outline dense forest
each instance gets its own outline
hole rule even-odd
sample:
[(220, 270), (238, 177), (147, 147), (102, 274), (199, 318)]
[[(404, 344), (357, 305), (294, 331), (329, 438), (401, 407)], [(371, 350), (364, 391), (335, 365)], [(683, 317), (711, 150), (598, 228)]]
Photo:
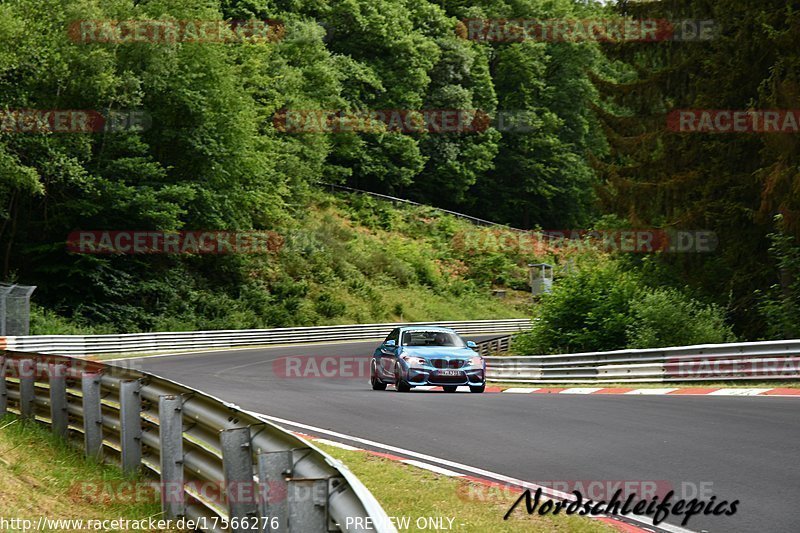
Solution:
[[(530, 350), (596, 349), (684, 342), (800, 337), (800, 136), (796, 133), (689, 133), (668, 127), (670, 112), (683, 109), (800, 109), (800, 4), (775, 0), (661, 0), (657, 1), (491, 0), (207, 0), (0, 0), (0, 249), (4, 281), (35, 285), (35, 331), (48, 332), (254, 327), (357, 321), (441, 319), (539, 314), (548, 330), (535, 333)], [(718, 243), (711, 253), (566, 253), (555, 249), (481, 245), (466, 250), (458, 237), (477, 231), (434, 211), (401, 209), (358, 195), (331, 195), (328, 183), (397, 196), (524, 229), (659, 229), (715, 232)], [(178, 255), (75, 254), (64, 243), (76, 230), (271, 230), (282, 236), (283, 247), (266, 254)], [(362, 116), (376, 110), (407, 112), (460, 110), (480, 119), (465, 131), (393, 131), (391, 127), (298, 131), (286, 130), (286, 115)], [(267, 34), (258, 38), (115, 40), (102, 32), (87, 40), (82, 32), (106, 21), (270, 21)], [(659, 20), (657, 38), (522, 38), (507, 29), (474, 32), (471, 20), (629, 20)], [(87, 110), (107, 116), (146, 116), (140, 127), (103, 127), (91, 132), (21, 131), (19, 110)], [(527, 262), (543, 260), (559, 265), (555, 292), (535, 306), (492, 299), (491, 288), (527, 291)], [(663, 21), (713, 21), (713, 32), (701, 38), (663, 30)], [(688, 321), (696, 325), (682, 337), (669, 336)], [(586, 338), (600, 327), (608, 334)]]

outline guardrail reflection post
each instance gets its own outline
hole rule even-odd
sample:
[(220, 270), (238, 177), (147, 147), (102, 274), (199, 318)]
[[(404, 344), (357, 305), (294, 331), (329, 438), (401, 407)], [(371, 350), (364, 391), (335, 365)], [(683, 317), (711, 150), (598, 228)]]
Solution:
[(164, 395), (159, 397), (159, 428), (160, 450), (161, 490), (161, 506), (166, 518), (175, 519), (185, 515), (184, 475), (183, 462), (183, 436), (182, 397), (173, 395)]
[(28, 419), (35, 419), (35, 406), (34, 402), (35, 398), (35, 380), (36, 364), (35, 360), (27, 359), (19, 360), (19, 376), (20, 398), (20, 412), (22, 417)]
[(98, 460), (102, 460), (102, 444), (103, 440), (102, 415), (100, 393), (100, 375), (97, 373), (87, 373), (82, 373), (82, 391), (83, 421), (85, 448), (85, 453), (87, 457), (94, 458)]
[(327, 505), (328, 495), (328, 479), (290, 479), (288, 484), (289, 520), (292, 531), (327, 531), (328, 521)]
[(140, 469), (142, 452), (141, 445), (142, 428), (141, 419), (141, 383), (137, 380), (126, 380), (120, 382), (120, 427), (121, 449), (121, 463), (123, 470), (126, 474), (135, 474)]
[(248, 519), (257, 516), (257, 503), (256, 498), (258, 494), (254, 480), (253, 462), (249, 427), (223, 430), (220, 435), (220, 440), (222, 449), (225, 497), (231, 519), (236, 518), (239, 527), (230, 527), (234, 531), (248, 531), (252, 529)]
[(6, 357), (1, 355), (0, 360), (0, 417), (7, 415), (7, 387), (5, 379)]
[(53, 434), (61, 438), (67, 438), (68, 430), (68, 417), (66, 387), (66, 375), (67, 369), (66, 365), (60, 364), (49, 364), (48, 369), (50, 392), (49, 390), (50, 402), (51, 426)]
[(288, 532), (288, 507), (287, 502), (288, 486), (287, 477), (291, 475), (292, 469), (292, 450), (258, 453), (257, 462), (259, 485), (259, 500), (261, 517), (269, 517), (269, 521), (261, 524), (263, 532), (271, 532), (284, 533)]

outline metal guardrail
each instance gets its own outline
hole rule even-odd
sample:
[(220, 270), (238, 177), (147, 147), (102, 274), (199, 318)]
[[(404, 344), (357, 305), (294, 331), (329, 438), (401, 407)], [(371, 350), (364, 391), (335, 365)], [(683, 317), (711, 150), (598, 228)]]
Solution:
[(506, 353), (510, 350), (512, 339), (512, 335), (505, 335), (496, 338), (484, 340), (477, 343), (477, 351), (481, 356), (486, 357), (500, 353)]
[(305, 441), (233, 405), (170, 380), (122, 367), (82, 359), (5, 351), (0, 358), (0, 416), (8, 412), (49, 425), (57, 436), (81, 438), (86, 456), (117, 463), (129, 474), (145, 470), (157, 475), (164, 518), (204, 520), (204, 531), (253, 531), (252, 525), (258, 523), (258, 531), (305, 532), (352, 531), (397, 531), (377, 501), (344, 465)]
[[(387, 336), (393, 328), (408, 324), (394, 323), (370, 324), (248, 330), (222, 330), (187, 332), (165, 332), (110, 335), (67, 335), (0, 337), (0, 349), (18, 351), (77, 356), (118, 353), (144, 353), (168, 351), (195, 350), (207, 348), (223, 348), (279, 344), (378, 339)], [(413, 325), (432, 325), (452, 328), (462, 334), (481, 334), (525, 331), (531, 328), (530, 319), (503, 319), (495, 320), (444, 322), (420, 322)]]
[(640, 349), (555, 355), (487, 357), (487, 378), (496, 381), (530, 383), (607, 383), (721, 381), (738, 380), (789, 380), (800, 379), (800, 340), (717, 344), (651, 349)]
[(335, 184), (325, 183), (319, 183), (320, 186), (328, 187), (332, 190), (337, 189), (349, 192), (357, 193), (397, 203), (402, 203), (410, 205), (426, 207), (459, 218), (466, 220), (478, 226), (490, 226), (502, 228), (517, 232), (526, 232), (531, 231), (517, 228), (457, 212), (432, 206), (427, 204), (423, 204), (406, 199), (382, 194)]

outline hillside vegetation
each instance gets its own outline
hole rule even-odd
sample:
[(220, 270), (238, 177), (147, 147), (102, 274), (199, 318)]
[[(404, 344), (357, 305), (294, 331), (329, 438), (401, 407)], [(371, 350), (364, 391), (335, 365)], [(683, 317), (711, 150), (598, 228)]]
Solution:
[[(34, 333), (279, 326), (365, 321), (476, 318), (530, 314), (524, 297), (527, 261), (551, 260), (562, 279), (582, 270), (597, 290), (586, 293), (563, 284), (577, 299), (613, 297), (587, 272), (598, 264), (605, 284), (636, 287), (608, 309), (574, 304), (581, 314), (559, 314), (558, 340), (540, 338), (539, 349), (572, 349), (584, 345), (585, 332), (604, 327), (602, 347), (681, 341), (677, 336), (630, 324), (656, 321), (655, 308), (680, 309), (679, 315), (657, 317), (666, 324), (706, 317), (713, 326), (686, 337), (758, 339), (800, 337), (800, 221), (797, 135), (679, 133), (668, 128), (666, 116), (675, 109), (798, 109), (798, 13), (781, 0), (578, 2), (571, 0), (351, 0), (243, 1), (19, 0), (0, 4), (0, 271), (3, 281), (35, 285)], [(719, 245), (709, 253), (603, 254), (573, 264), (537, 244), (520, 252), (514, 237), (473, 238), (467, 225), (419, 209), (408, 211), (354, 197), (330, 197), (318, 187), (324, 182), (395, 195), (526, 229), (647, 228), (715, 232)], [(706, 41), (610, 42), (601, 40), (485, 39), (470, 37), (463, 19), (613, 20), (622, 17), (663, 20), (713, 20), (720, 31)], [(265, 255), (99, 255), (70, 253), (64, 243), (77, 230), (190, 231), (270, 231), (281, 237), (282, 247)], [(280, 119), (290, 111), (353, 114), (378, 110), (475, 112), (484, 127), (457, 132), (369, 130), (310, 133), (287, 131)], [(113, 21), (254, 21), (279, 21), (271, 38), (229, 42), (80, 40), (81, 21), (96, 25)], [(139, 126), (82, 132), (32, 131), (16, 119), (25, 111), (82, 110), (91, 114), (147, 117)], [(509, 289), (507, 300), (491, 299), (491, 288)], [(606, 311), (626, 319), (597, 318)]]
[[(34, 308), (33, 333), (60, 333), (241, 328), (404, 321), (484, 319), (529, 316), (531, 303), (527, 262), (552, 258), (544, 248), (538, 256), (533, 250), (508, 245), (517, 233), (503, 228), (474, 227), (471, 223), (423, 206), (398, 206), (362, 195), (335, 196), (319, 192), (319, 200), (304, 207), (285, 225), (276, 227), (279, 245), (270, 253), (186, 257), (179, 277), (172, 268), (165, 268), (160, 256), (143, 256), (135, 261), (150, 265), (140, 283), (96, 303), (81, 307), (93, 314), (66, 320), (41, 308)], [(112, 268), (125, 269), (131, 260), (129, 255), (106, 259)], [(227, 275), (216, 275), (209, 284), (207, 265), (225, 264)], [(492, 297), (492, 287), (508, 289), (504, 298)]]

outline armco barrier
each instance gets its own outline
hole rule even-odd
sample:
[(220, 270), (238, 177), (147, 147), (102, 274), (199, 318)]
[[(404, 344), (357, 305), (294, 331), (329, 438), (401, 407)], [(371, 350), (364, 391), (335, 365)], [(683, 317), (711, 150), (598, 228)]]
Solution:
[(652, 349), (641, 349), (555, 355), (542, 355), (514, 357), (487, 357), (487, 378), (494, 381), (529, 383), (619, 383), (652, 382), (689, 382), (743, 380), (789, 380), (800, 379), (800, 340), (718, 344)]
[(85, 455), (120, 464), (125, 472), (133, 473), (143, 469), (157, 476), (164, 518), (203, 520), (201, 529), (212, 531), (277, 531), (303, 533), (338, 531), (397, 531), (377, 501), (346, 467), (314, 446), (260, 418), (213, 397), (170, 380), (122, 367), (74, 358), (7, 351), (0, 357), (0, 416), (8, 412), (50, 425), (55, 435), (82, 439)]
[[(0, 337), (0, 346), (8, 350), (63, 355), (83, 356), (97, 354), (126, 353), (143, 353), (169, 351), (194, 350), (206, 348), (224, 348), (278, 344), (377, 339), (385, 337), (393, 328), (409, 324), (393, 323), (369, 324), (247, 330), (222, 330), (187, 332), (165, 332), (110, 335), (67, 335)], [(449, 327), (464, 335), (527, 331), (531, 326), (531, 319), (502, 319), (494, 320), (443, 322), (422, 322), (413, 324)]]
[(505, 353), (510, 350), (512, 339), (512, 335), (505, 335), (494, 338), (481, 341), (477, 343), (477, 351), (481, 356), (485, 357), (500, 353)]
[(478, 226), (488, 226), (504, 228), (516, 232), (525, 232), (526, 230), (510, 227), (506, 225), (475, 217), (461, 213), (420, 203), (405, 199), (391, 196), (329, 183), (319, 183), (320, 186), (330, 188), (332, 192), (337, 190), (364, 195), (395, 203), (402, 203), (410, 205), (425, 207), (437, 211), (462, 219), (466, 220)]

